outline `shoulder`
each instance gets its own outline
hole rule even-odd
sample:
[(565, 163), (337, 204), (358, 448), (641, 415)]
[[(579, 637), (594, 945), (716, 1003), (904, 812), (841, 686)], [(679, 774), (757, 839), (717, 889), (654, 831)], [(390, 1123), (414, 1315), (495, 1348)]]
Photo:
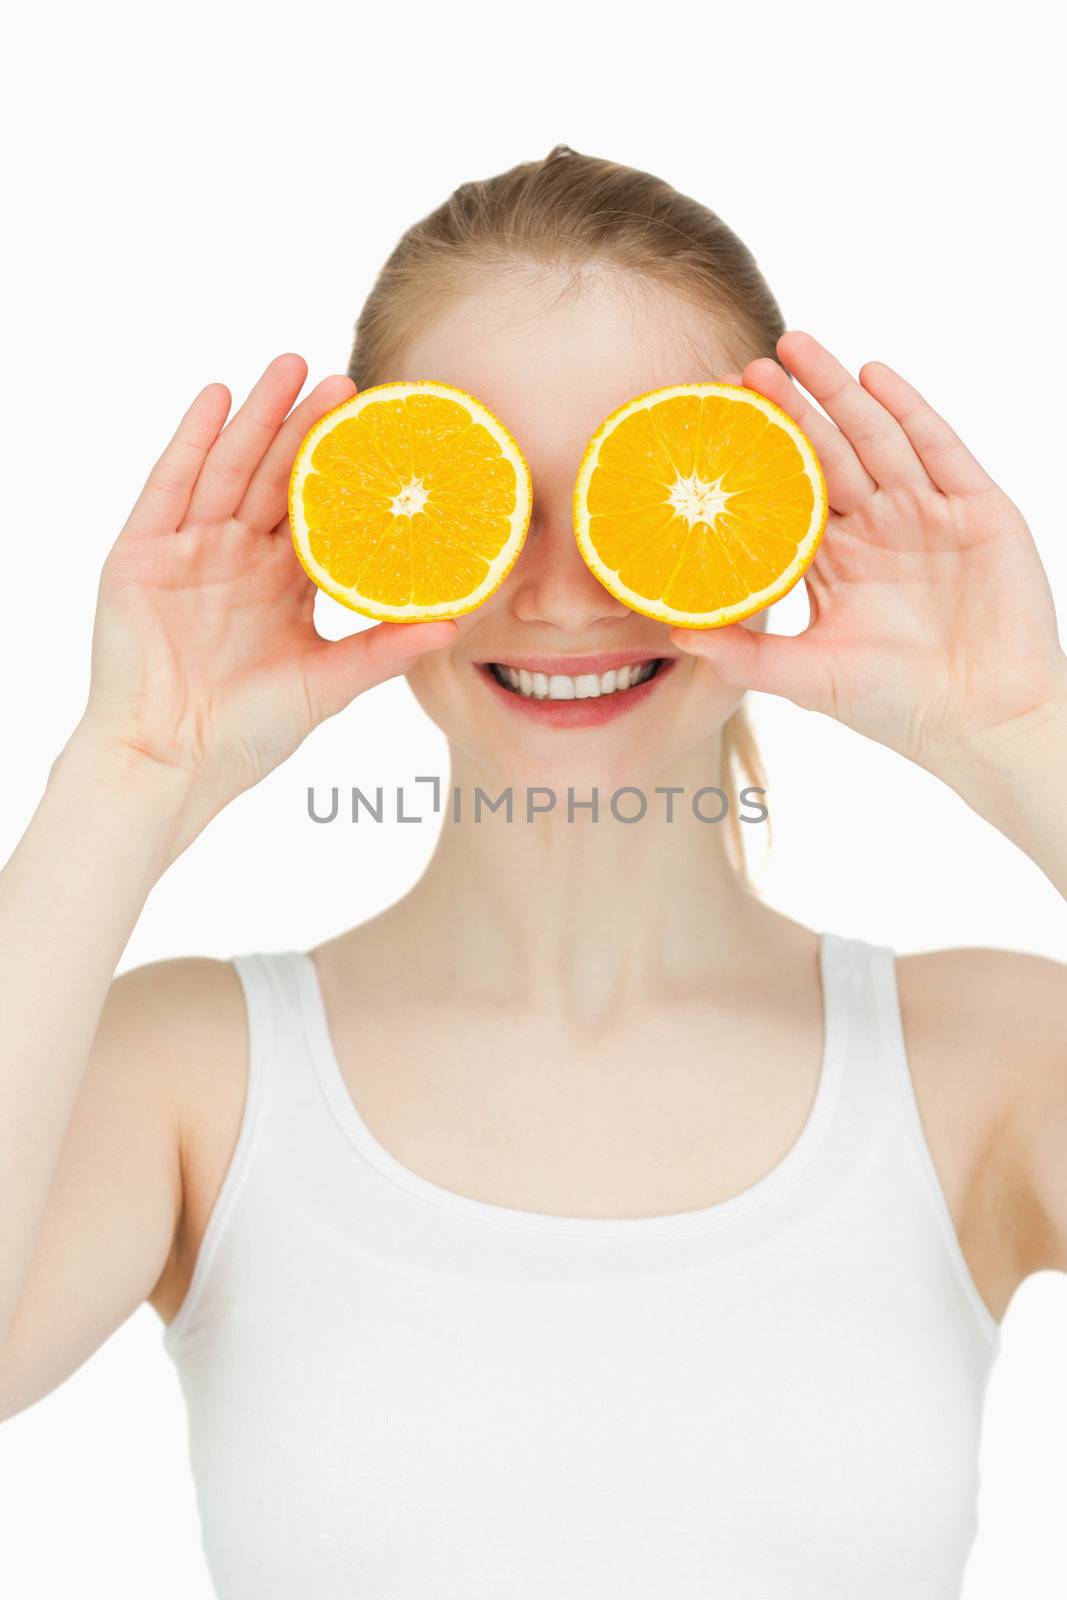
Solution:
[(113, 1081), (117, 1093), (150, 1099), (171, 1126), (185, 1180), (205, 1140), (223, 1135), (235, 1109), (239, 1119), (247, 1069), (245, 1006), (239, 977), (231, 961), (199, 956), (186, 956), (160, 960), (131, 968), (114, 979), (106, 997), (93, 1044), (93, 1066)]
[(240, 1003), (240, 983), (234, 964), (228, 960), (201, 956), (182, 956), (158, 960), (128, 969), (113, 980), (109, 991), (104, 1014), (122, 1015), (129, 1023), (150, 1023), (153, 1018), (167, 1017), (194, 1029), (221, 1020)]
[[(1055, 1079), (1067, 1063), (1067, 964), (1046, 957), (990, 948), (954, 948), (897, 957), (897, 968), (902, 1012), (913, 1027), (949, 1046), (964, 1047), (975, 1061), (986, 1060), (992, 1068), (999, 1060), (1004, 1092), (1010, 1094), (1017, 1072)], [(1004, 1074), (1005, 1062), (1014, 1070)]]
[(1049, 1266), (1067, 1270), (1067, 964), (1042, 956), (989, 948), (961, 948), (898, 957), (897, 969), (902, 1021), (920, 1109), (951, 1149), (946, 1159), (996, 1173), (1001, 1215), (1010, 1206), (1019, 1218), (1021, 1253), (1032, 1271)]
[(183, 956), (163, 959), (130, 968), (114, 978), (108, 997), (119, 997), (132, 1015), (140, 1011), (158, 1009), (160, 1005), (177, 1004), (182, 1007), (192, 1001), (199, 1013), (204, 1002), (210, 1005), (228, 992), (233, 994), (239, 981), (233, 964), (227, 960), (201, 956)]
[(171, 1106), (183, 1147), (199, 1133), (204, 1107), (226, 1082), (239, 1080), (245, 1071), (246, 1031), (244, 998), (236, 969), (230, 961), (200, 956), (187, 956), (161, 960), (130, 969), (113, 980), (97, 1030), (96, 1049), (139, 1078), (151, 1080)]
[(179, 957), (152, 962), (128, 970), (114, 978), (104, 1002), (94, 1044), (95, 1052), (140, 1077), (153, 1076), (165, 1083), (179, 1076), (191, 1085), (199, 1074), (211, 1071), (233, 1054), (234, 1047), (240, 1045), (244, 1030), (244, 1002), (237, 973), (231, 962), (207, 957)]

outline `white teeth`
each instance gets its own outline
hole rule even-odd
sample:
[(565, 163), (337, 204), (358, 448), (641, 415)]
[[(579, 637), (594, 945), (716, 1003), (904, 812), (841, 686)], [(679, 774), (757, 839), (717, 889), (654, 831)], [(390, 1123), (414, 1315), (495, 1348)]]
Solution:
[(495, 674), (523, 697), (559, 700), (591, 698), (626, 690), (646, 681), (655, 671), (655, 661), (651, 660), (641, 664), (635, 664), (597, 674), (593, 673), (576, 675), (534, 673), (506, 665), (494, 664)]

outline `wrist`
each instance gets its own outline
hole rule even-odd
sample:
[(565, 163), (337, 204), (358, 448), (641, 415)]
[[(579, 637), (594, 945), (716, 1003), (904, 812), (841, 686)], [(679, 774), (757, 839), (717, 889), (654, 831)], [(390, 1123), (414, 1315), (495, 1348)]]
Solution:
[(951, 758), (935, 770), (974, 809), (1026, 848), (1019, 832), (1025, 832), (1027, 817), (1047, 804), (1067, 783), (1067, 656), (1054, 671), (1047, 695), (1023, 714), (983, 730), (962, 741)]
[(52, 764), (47, 781), (47, 794), (60, 797), (71, 812), (92, 826), (111, 825), (124, 832), (132, 849), (139, 843), (161, 872), (187, 845), (193, 835), (186, 836), (185, 819), (189, 812), (194, 783), (188, 774), (155, 761), (83, 718), (77, 725)]

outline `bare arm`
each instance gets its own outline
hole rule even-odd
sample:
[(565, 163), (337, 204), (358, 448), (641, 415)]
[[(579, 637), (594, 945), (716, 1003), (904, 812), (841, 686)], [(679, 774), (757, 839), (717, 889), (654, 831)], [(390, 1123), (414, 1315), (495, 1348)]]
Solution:
[(290, 547), (287, 512), (288, 479), (298, 445), (318, 417), (354, 391), (347, 377), (328, 378), (290, 412), (308, 370), (301, 357), (275, 358), (226, 428), (230, 397), (223, 385), (210, 385), (195, 399), (153, 470), (103, 569), (94, 628), (91, 682), (85, 714), (53, 766), (38, 810), (0, 877), (0, 1397), (5, 1412), (56, 1382), (152, 1289), (168, 1256), (181, 1206), (177, 1073), (198, 1009), (171, 1005), (167, 978), (111, 980), (148, 895), (161, 873), (228, 802), (288, 757), (317, 723), (454, 636), (456, 624), (376, 625), (335, 644), (320, 639), (313, 622), (314, 591)]
[[(238, 1128), (247, 1078), (245, 1010), (236, 973), (230, 962), (180, 957), (135, 968), (115, 980), (107, 994), (58, 1155), (0, 1370), (0, 1417), (5, 1418), (30, 1405), (63, 1381), (140, 1305), (171, 1283), (176, 1260), (183, 1268), (189, 1213), (184, 1185), (191, 1172), (192, 1152), (200, 1148), (204, 1109), (208, 1105), (229, 1140)], [(194, 1147), (188, 1137), (195, 1127), (199, 1136)]]
[[(713, 631), (672, 630), (672, 641), (705, 659), (728, 682), (775, 694), (833, 717), (931, 771), (1032, 858), (1063, 896), (1067, 896), (1067, 828), (1062, 798), (1067, 777), (1067, 659), (1061, 646), (1050, 587), (1024, 516), (945, 421), (906, 380), (881, 362), (867, 362), (856, 381), (828, 350), (806, 334), (792, 330), (779, 340), (778, 353), (797, 383), (776, 362), (761, 357), (733, 377), (781, 405), (809, 434), (824, 467), (831, 509), (826, 535), (806, 578), (812, 622), (797, 638), (759, 632), (761, 618)], [(825, 417), (806, 400), (799, 383), (821, 404)]]
[(1021, 1281), (1042, 1270), (1067, 1271), (1067, 1114), (1067, 965), (1041, 956), (987, 948), (959, 948), (907, 955), (897, 962), (906, 1042), (922, 1116), (939, 1170), (952, 1199), (958, 1231), (994, 1316), (1002, 1317)]
[[(110, 981), (150, 890), (165, 865), (174, 832), (176, 794), (163, 773), (157, 775), (72, 742), (56, 761), (36, 814), (0, 878), (0, 965), (4, 994), (0, 1039), (0, 1209), (4, 1221), (0, 1268), (0, 1347), (10, 1332), (22, 1285), (26, 1282), (54, 1174)], [(148, 1197), (150, 1209), (159, 1206), (159, 1193)]]
[(1019, 957), (1017, 963), (1027, 962), (1003, 1007), (1003, 1016), (1012, 1019), (1014, 1062), (1012, 1106), (1035, 1216), (1031, 1237), (1031, 1271), (1051, 1269), (1067, 1273), (1067, 965), (1036, 957)]
[[(996, 728), (939, 773), (975, 811), (1005, 834), (1041, 869), (1063, 897), (1067, 898), (1067, 817), (1063, 801), (1067, 791), (1067, 682), (1018, 722)], [(1063, 1055), (1067, 1061), (1067, 1040)]]

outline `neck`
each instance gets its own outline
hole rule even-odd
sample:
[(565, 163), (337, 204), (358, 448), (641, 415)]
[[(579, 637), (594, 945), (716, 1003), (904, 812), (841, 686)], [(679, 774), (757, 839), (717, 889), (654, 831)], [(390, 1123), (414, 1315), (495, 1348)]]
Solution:
[[(526, 792), (516, 784), (511, 822), (502, 810), (474, 815), (475, 788), (495, 799), (502, 790), (454, 747), (442, 828), (434, 855), (415, 887), (393, 908), (408, 949), (432, 953), (434, 988), (445, 994), (546, 1013), (585, 1026), (635, 1010), (650, 1000), (696, 992), (743, 965), (758, 942), (770, 912), (747, 891), (727, 852), (727, 821), (702, 820), (693, 813), (693, 797), (721, 769), (718, 741), (700, 748), (641, 792), (648, 807), (641, 821), (620, 821), (611, 813), (611, 789), (600, 788), (597, 820), (579, 804), (568, 819), (566, 788), (556, 794), (555, 808), (526, 821)], [(620, 795), (617, 810), (625, 818), (641, 811), (637, 794)], [(698, 802), (705, 818), (714, 818), (721, 806), (713, 793)], [(678, 786), (669, 823), (661, 786)], [(460, 791), (459, 817), (450, 797)], [(721, 783), (733, 807), (738, 799)]]

